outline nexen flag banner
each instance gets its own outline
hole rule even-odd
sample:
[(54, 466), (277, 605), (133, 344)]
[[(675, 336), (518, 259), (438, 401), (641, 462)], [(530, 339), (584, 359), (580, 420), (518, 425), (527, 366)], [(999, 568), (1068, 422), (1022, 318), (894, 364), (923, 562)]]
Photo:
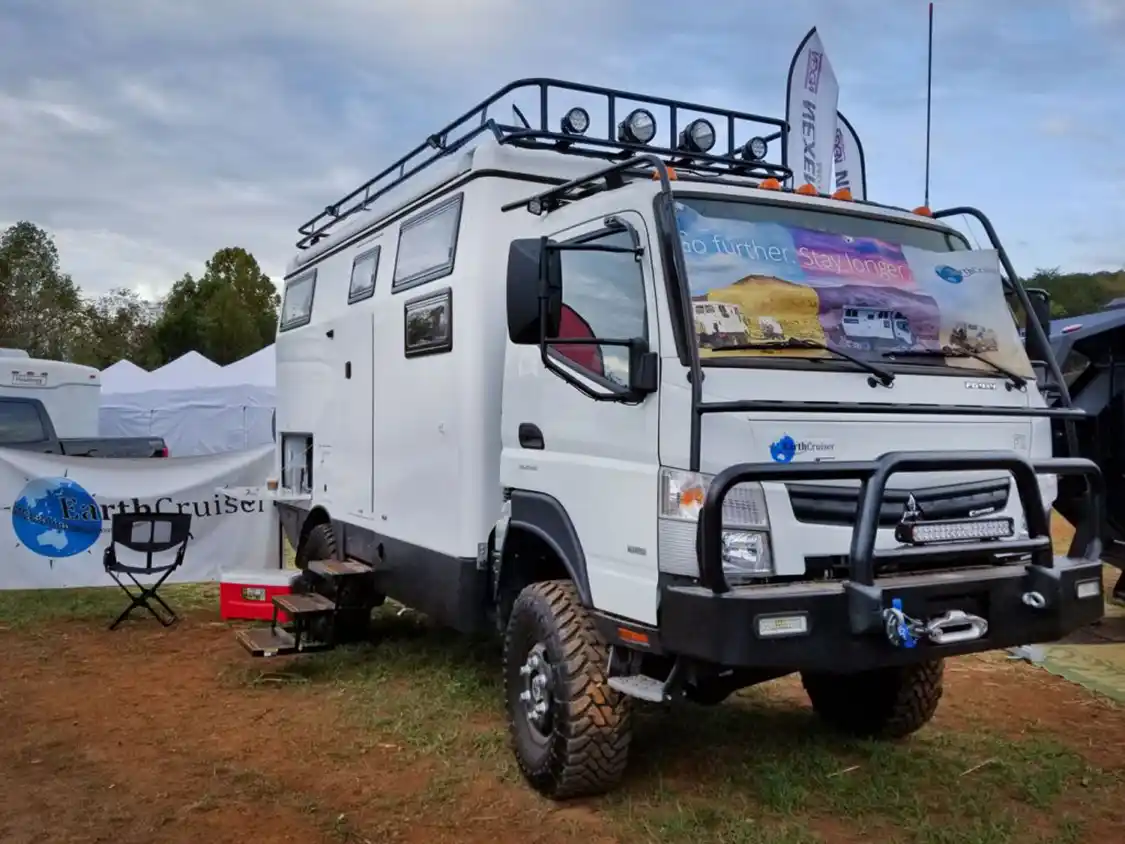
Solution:
[[(164, 459), (104, 459), (67, 457), (0, 448), (0, 543), (0, 589), (33, 589), (114, 585), (103, 565), (103, 551), (110, 543), (110, 529), (114, 513), (175, 512), (192, 515), (191, 536), (183, 565), (169, 578), (169, 582), (200, 582), (216, 580), (222, 569), (279, 566), (278, 532), (272, 503), (235, 499), (219, 489), (261, 485), (273, 466), (273, 445), (253, 450), (200, 457)], [(144, 556), (119, 547), (120, 562), (144, 566)]]
[(836, 135), (839, 89), (837, 79), (814, 26), (802, 41), (795, 54), (789, 70), (786, 119), (789, 127), (788, 138), (787, 163), (793, 172), (796, 186), (806, 183), (812, 183), (820, 193), (831, 193), (835, 172), (834, 151)]
[(835, 186), (836, 190), (848, 189), (856, 200), (866, 200), (866, 178), (863, 148), (853, 126), (842, 114), (838, 113), (834, 149), (835, 171)]

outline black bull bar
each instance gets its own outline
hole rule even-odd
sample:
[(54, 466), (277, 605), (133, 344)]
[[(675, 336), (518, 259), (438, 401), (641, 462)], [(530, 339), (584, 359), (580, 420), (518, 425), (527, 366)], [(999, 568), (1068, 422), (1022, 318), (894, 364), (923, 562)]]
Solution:
[[(872, 461), (771, 464), (758, 463), (736, 464), (719, 472), (708, 487), (698, 522), (697, 543), (702, 585), (717, 595), (731, 591), (722, 564), (722, 507), (727, 494), (737, 485), (749, 482), (785, 482), (847, 480), (860, 480), (856, 517), (848, 558), (849, 575), (844, 585), (848, 598), (851, 632), (860, 634), (883, 626), (882, 590), (875, 584), (879, 563), (948, 561), (951, 567), (1001, 555), (1031, 555), (1028, 571), (1033, 578), (1054, 581), (1058, 575), (1051, 541), (1049, 517), (1042, 500), (1036, 475), (1083, 476), (1088, 483), (1083, 518), (1077, 528), (1075, 545), (1082, 541), (1081, 558), (1092, 563), (1101, 559), (1101, 524), (1105, 496), (1103, 475), (1093, 462), (1080, 458), (1055, 458), (1032, 462), (1012, 451), (889, 452)], [(974, 471), (1003, 469), (1013, 476), (1027, 525), (1028, 538), (968, 542), (875, 549), (880, 512), (889, 477), (898, 473)], [(1075, 546), (1068, 554), (1074, 558)]]

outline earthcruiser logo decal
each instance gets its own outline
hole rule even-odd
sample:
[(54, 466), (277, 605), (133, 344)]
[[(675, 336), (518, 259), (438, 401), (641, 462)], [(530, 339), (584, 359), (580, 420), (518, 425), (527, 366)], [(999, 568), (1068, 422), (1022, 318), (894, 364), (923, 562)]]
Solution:
[(812, 455), (816, 461), (830, 459), (830, 455), (834, 450), (834, 443), (816, 440), (805, 440), (799, 441), (786, 434), (770, 445), (770, 456), (777, 463), (789, 463), (799, 456)]
[(3, 509), (11, 511), (11, 523), (18, 545), (48, 560), (52, 567), (55, 560), (90, 552), (101, 535), (110, 531), (113, 515), (117, 513), (173, 513), (190, 514), (197, 519), (211, 518), (244, 513), (264, 512), (264, 501), (238, 501), (228, 496), (217, 494), (209, 498), (177, 501), (168, 496), (160, 497), (150, 504), (142, 502), (137, 498), (107, 502), (100, 500), (74, 480), (65, 476), (29, 479), (12, 505)]

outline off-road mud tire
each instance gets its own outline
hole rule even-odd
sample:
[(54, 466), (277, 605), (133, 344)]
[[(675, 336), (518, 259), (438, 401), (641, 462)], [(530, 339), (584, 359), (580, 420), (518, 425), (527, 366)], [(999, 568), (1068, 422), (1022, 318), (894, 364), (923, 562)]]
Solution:
[[(513, 750), (522, 773), (531, 786), (544, 795), (557, 800), (602, 794), (616, 787), (626, 768), (632, 728), (631, 700), (607, 686), (608, 649), (581, 603), (573, 583), (558, 580), (535, 583), (524, 588), (516, 599), (505, 631), (503, 663), (506, 707)], [(552, 716), (549, 735), (544, 736), (532, 727), (519, 696), (524, 687), (520, 670), (532, 648), (541, 642), (552, 670), (550, 694)]]
[(944, 661), (939, 659), (903, 666), (898, 666), (851, 674), (825, 674), (806, 672), (802, 674), (802, 681), (814, 709), (823, 720), (835, 729), (856, 737), (893, 740), (903, 738), (917, 731), (933, 718), (943, 692)]
[[(292, 592), (316, 592), (335, 601), (338, 597), (332, 581), (305, 571), (309, 561), (337, 559), (337, 543), (331, 523), (321, 523), (311, 529), (298, 549), (295, 563), (302, 573), (292, 584)], [(341, 644), (366, 640), (370, 632), (371, 608), (342, 609), (336, 613), (333, 633), (335, 644)], [(330, 618), (315, 622), (312, 629), (313, 638), (324, 640), (330, 633), (324, 625), (332, 622)]]

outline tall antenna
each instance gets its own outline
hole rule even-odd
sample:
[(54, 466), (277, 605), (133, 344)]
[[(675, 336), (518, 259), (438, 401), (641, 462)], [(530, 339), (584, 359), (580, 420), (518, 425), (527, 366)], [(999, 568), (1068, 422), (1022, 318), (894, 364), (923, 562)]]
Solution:
[(925, 194), (924, 203), (925, 207), (929, 207), (930, 201), (930, 174), (931, 140), (932, 88), (933, 62), (933, 34), (934, 4), (930, 1), (929, 6), (928, 60), (927, 93), (925, 168)]

